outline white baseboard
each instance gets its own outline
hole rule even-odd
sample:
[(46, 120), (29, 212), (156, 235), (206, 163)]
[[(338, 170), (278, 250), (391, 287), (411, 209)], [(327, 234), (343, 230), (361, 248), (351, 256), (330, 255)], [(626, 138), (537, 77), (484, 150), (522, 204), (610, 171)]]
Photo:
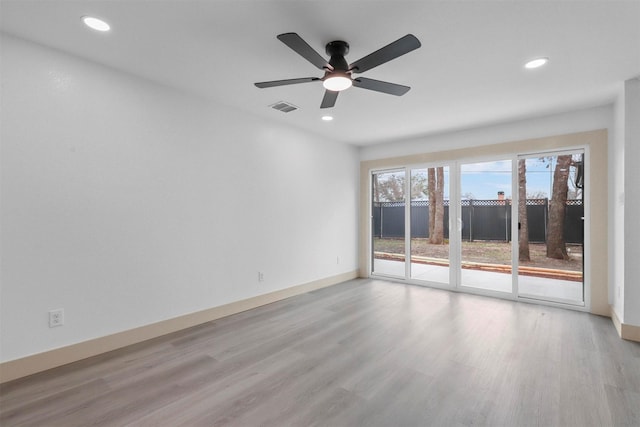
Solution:
[(353, 279), (358, 277), (358, 270), (349, 272), (280, 290), (174, 318), (67, 346), (22, 358), (0, 363), (0, 383), (6, 382), (104, 353), (194, 326), (301, 294)]
[(611, 317), (615, 327), (620, 337), (627, 340), (633, 341), (640, 342), (640, 326), (626, 324), (620, 321), (615, 310), (611, 306)]

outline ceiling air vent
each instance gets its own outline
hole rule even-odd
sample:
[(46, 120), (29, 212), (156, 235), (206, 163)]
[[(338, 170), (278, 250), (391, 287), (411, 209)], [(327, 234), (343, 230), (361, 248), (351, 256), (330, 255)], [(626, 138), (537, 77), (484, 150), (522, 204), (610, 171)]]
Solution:
[(298, 109), (298, 107), (292, 104), (282, 101), (273, 104), (269, 106), (274, 109), (285, 113), (289, 113), (290, 112)]

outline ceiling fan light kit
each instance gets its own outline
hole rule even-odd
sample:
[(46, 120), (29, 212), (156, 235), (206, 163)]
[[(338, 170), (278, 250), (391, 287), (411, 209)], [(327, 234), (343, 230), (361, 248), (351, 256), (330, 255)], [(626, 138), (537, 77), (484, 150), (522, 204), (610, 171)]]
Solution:
[(346, 61), (345, 56), (349, 51), (349, 44), (344, 41), (332, 41), (326, 45), (326, 52), (330, 57), (329, 62), (319, 54), (296, 33), (285, 33), (277, 36), (278, 39), (315, 66), (325, 72), (323, 78), (309, 77), (254, 83), (259, 88), (264, 88), (294, 84), (322, 81), (326, 90), (320, 108), (330, 108), (334, 106), (339, 92), (354, 86), (360, 88), (400, 96), (409, 91), (410, 87), (367, 78), (352, 78), (353, 73), (362, 73), (392, 60), (420, 47), (420, 42), (415, 36), (409, 34), (370, 54), (350, 64)]
[(350, 88), (352, 85), (352, 80), (347, 74), (343, 75), (333, 74), (323, 79), (323, 85), (327, 90), (334, 91), (341, 91)]

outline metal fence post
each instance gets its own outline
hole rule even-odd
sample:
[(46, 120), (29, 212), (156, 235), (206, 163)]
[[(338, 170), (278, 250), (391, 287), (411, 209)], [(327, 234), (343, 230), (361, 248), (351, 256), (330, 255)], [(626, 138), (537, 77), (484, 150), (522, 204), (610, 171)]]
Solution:
[(384, 214), (384, 202), (380, 204), (380, 237), (381, 239), (384, 237), (383, 234), (383, 228), (384, 220), (383, 222)]
[(509, 240), (508, 227), (508, 216), (510, 204), (505, 203), (505, 210), (504, 214), (505, 218), (505, 241), (507, 242), (511, 241)]
[(549, 199), (545, 197), (544, 202), (544, 216), (543, 214), (544, 220), (544, 239), (545, 245), (547, 242), (547, 235), (548, 217)]
[(469, 199), (469, 241), (472, 242), (473, 240), (473, 222), (474, 218), (473, 213), (473, 199)]

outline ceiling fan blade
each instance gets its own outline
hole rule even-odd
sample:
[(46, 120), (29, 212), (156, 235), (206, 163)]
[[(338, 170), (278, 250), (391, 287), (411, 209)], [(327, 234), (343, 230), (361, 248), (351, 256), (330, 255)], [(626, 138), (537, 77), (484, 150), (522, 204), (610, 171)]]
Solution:
[(320, 78), (314, 77), (306, 77), (308, 78), (303, 78), (289, 79), (273, 81), (261, 82), (255, 83), (255, 86), (259, 88), (265, 88), (279, 86), (295, 84), (304, 83), (320, 80)]
[(402, 96), (410, 90), (410, 87), (392, 83), (361, 77), (353, 80), (353, 86), (361, 88), (375, 91), (389, 94), (398, 96)]
[(330, 108), (334, 106), (336, 102), (339, 93), (340, 92), (336, 91), (325, 90), (325, 92), (320, 108)]
[(326, 60), (296, 33), (285, 33), (277, 36), (278, 39), (315, 66), (321, 70), (326, 69), (332, 70), (333, 68)]
[(421, 45), (420, 41), (412, 34), (408, 34), (403, 37), (360, 59), (356, 61), (349, 66), (350, 70), (355, 73), (361, 73), (394, 59), (420, 47)]

